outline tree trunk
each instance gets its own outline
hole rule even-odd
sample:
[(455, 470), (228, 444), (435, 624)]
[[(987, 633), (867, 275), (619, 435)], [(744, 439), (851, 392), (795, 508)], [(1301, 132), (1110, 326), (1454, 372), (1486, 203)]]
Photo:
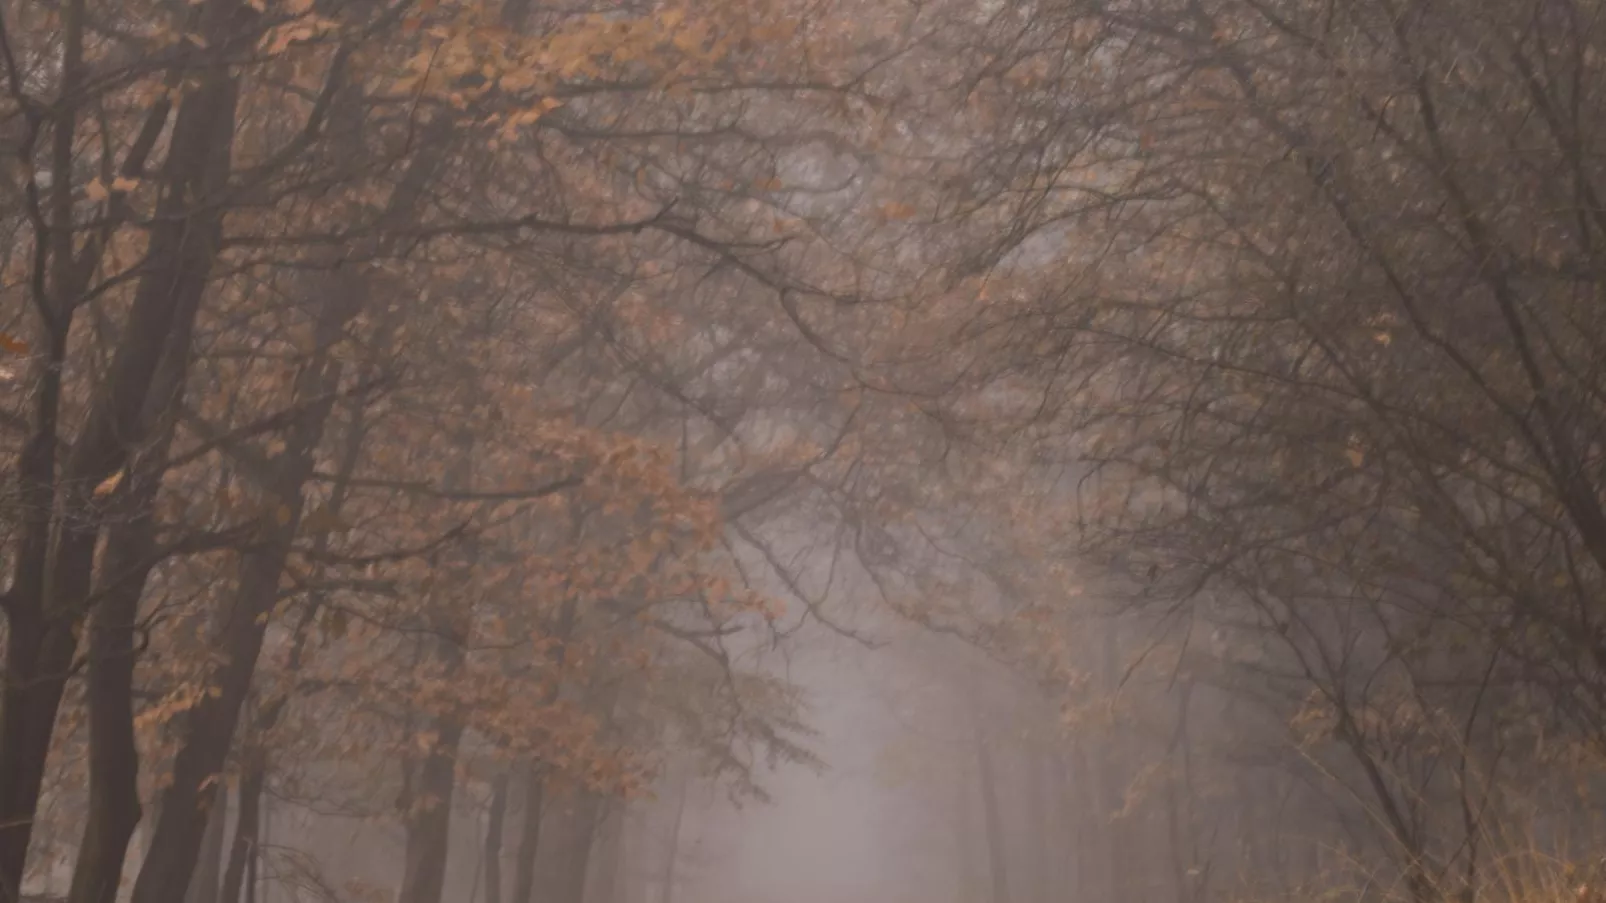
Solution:
[(267, 772), (265, 755), (257, 749), (249, 758), (243, 769), (240, 783), (236, 827), (231, 843), (222, 882), (219, 903), (240, 903), (247, 870), (247, 862), (259, 855), (260, 805)]
[(178, 328), (171, 335), (146, 400), (142, 427), (158, 437), (154, 445), (129, 465), (130, 476), (116, 506), (121, 515), (112, 525), (104, 554), (98, 599), (90, 619), (88, 679), (90, 799), (89, 809), (68, 897), (69, 903), (113, 903), (117, 895), (132, 835), (142, 814), (138, 793), (138, 752), (134, 731), (133, 686), (140, 599), (156, 562), (154, 505), (163, 480), (177, 409), (183, 397), (191, 350), (191, 328)]
[(673, 903), (681, 836), (690, 786), (689, 777), (681, 781), (671, 828), (668, 836), (661, 877), (660, 903)]
[(89, 730), (89, 796), (88, 811), (68, 897), (69, 903), (115, 903), (130, 841), (141, 816), (138, 783), (139, 760), (134, 732), (132, 692), (136, 652), (135, 631), (139, 606), (154, 549), (150, 504), (159, 476), (150, 475), (150, 498), (139, 498), (133, 519), (114, 528), (108, 542), (105, 572), (114, 579), (91, 617), (87, 687)]
[(586, 903), (616, 903), (620, 884), (619, 879), (623, 861), (623, 828), (625, 807), (622, 802), (612, 806), (604, 818), (596, 843), (600, 849), (593, 853), (593, 860), (596, 864), (594, 871), (596, 882), (588, 884)]
[(449, 849), (450, 825), (455, 787), (456, 758), (463, 731), (461, 720), (450, 717), (437, 719), (437, 739), (420, 765), (415, 783), (411, 811), (407, 816), (407, 838), (402, 882), (397, 898), (398, 903), (440, 903), (444, 887)]
[[(1142, 872), (1142, 865), (1129, 869), (1131, 839), (1127, 820), (1119, 818), (1128, 777), (1117, 765), (1119, 750), (1112, 756), (1112, 748), (1122, 739), (1112, 730), (1093, 740), (1088, 749), (1091, 759), (1090, 772), (1093, 776), (1094, 799), (1099, 819), (1098, 829), (1108, 883), (1108, 899), (1115, 903), (1125, 903), (1142, 898), (1132, 892), (1132, 878)], [(1119, 658), (1122, 640), (1119, 622), (1107, 622), (1100, 663), (1102, 692), (1113, 696), (1122, 680)]]
[(360, 307), (364, 282), (348, 273), (337, 272), (324, 275), (315, 353), (296, 378), (293, 398), (306, 408), (288, 432), (285, 450), (277, 459), (264, 494), (278, 506), (259, 532), (258, 546), (240, 555), (235, 601), (221, 617), (216, 646), (227, 656), (213, 677), (213, 693), (204, 697), (182, 720), (182, 742), (175, 757), (173, 780), (165, 791), (150, 850), (134, 888), (133, 903), (166, 903), (183, 898), (196, 862), (205, 825), (199, 804), (203, 786), (222, 772), (261, 651), (269, 614), (279, 598), (279, 585), (304, 507), (303, 486), (312, 474), (314, 454), (331, 411), (343, 368), (328, 352), (340, 338), (346, 320)]
[(57, 492), (58, 422), (74, 295), (67, 295), (64, 276), (72, 269), (74, 250), (71, 180), (79, 85), (84, 76), (85, 0), (72, 0), (62, 5), (61, 106), (51, 115), (52, 147), (51, 228), (35, 228), (33, 282), (48, 284), (48, 296), (34, 297), (47, 354), (32, 370), (37, 385), (31, 417), (30, 434), (17, 459), (17, 496), (22, 522), (11, 587), (0, 600), (7, 618), (6, 653), (0, 691), (0, 901), (18, 900), (54, 723), (77, 640), (60, 613), (46, 605), (46, 576), (50, 571), (50, 552)]
[(538, 765), (531, 763), (528, 771), (524, 804), (524, 820), (515, 867), (515, 882), (513, 903), (532, 903), (534, 896), (534, 884), (536, 860), (540, 847), (543, 810), (545, 806), (545, 781)]
[(1010, 903), (1010, 889), (1008, 877), (1007, 847), (1003, 833), (1003, 824), (989, 748), (982, 734), (978, 731), (976, 736), (977, 758), (988, 854), (991, 899), (991, 903)]
[[(545, 781), (540, 764), (533, 761), (529, 765), (526, 790), (524, 823), (516, 866), (514, 897), (511, 903), (531, 903), (534, 898), (535, 866), (541, 843), (542, 816), (545, 805)], [(552, 634), (560, 642), (551, 654), (555, 665), (561, 668), (567, 658), (567, 643), (572, 633), (577, 612), (577, 600), (571, 596), (563, 601)], [(544, 700), (549, 704), (558, 700), (562, 687), (555, 681)]]
[[(440, 903), (444, 887), (449, 851), (451, 817), (456, 780), (456, 763), (464, 727), (462, 719), (450, 710), (433, 717), (435, 741), (420, 764), (410, 809), (406, 814), (407, 838), (402, 882), (397, 897), (398, 903)], [(460, 589), (472, 579), (478, 556), (474, 539), (465, 540), (459, 561), (436, 564), (444, 579), (437, 583), (450, 587), (431, 605), (428, 618), (434, 638), (435, 658), (442, 663), (442, 680), (453, 681), (462, 667), (472, 622), (473, 610)], [(443, 481), (448, 490), (466, 490), (472, 482), (475, 437), (465, 431), (456, 437), (456, 457)]]
[(1045, 757), (1034, 743), (1022, 751), (1020, 769), (1026, 792), (1027, 821), (1030, 826), (1030, 835), (1024, 844), (1025, 870), (1031, 883), (1027, 898), (1038, 903), (1050, 903), (1053, 885), (1051, 848), (1053, 829), (1049, 804), (1053, 798), (1052, 784), (1043, 765)]
[(229, 797), (227, 784), (220, 777), (215, 786), (209, 806), (203, 840), (198, 856), (197, 866), (184, 898), (184, 903), (218, 903), (220, 881), (225, 844)]
[(485, 903), (502, 903), (501, 870), (503, 847), (503, 832), (506, 815), (508, 788), (508, 775), (504, 773), (499, 775), (493, 780), (484, 850)]
[(1067, 750), (1065, 761), (1061, 764), (1064, 792), (1062, 796), (1063, 820), (1066, 825), (1067, 884), (1062, 895), (1065, 899), (1084, 899), (1095, 893), (1092, 838), (1098, 833), (1089, 827), (1096, 808), (1091, 798), (1081, 740), (1073, 740)]
[[(245, 858), (246, 872), (243, 891), (244, 897), (244, 903), (256, 903), (259, 886), (259, 870), (261, 862), (261, 849), (259, 844), (257, 849)], [(265, 830), (260, 823), (257, 829), (260, 834)], [(263, 896), (265, 900), (267, 895), (264, 891)]]
[[(107, 504), (95, 490), (125, 467), (130, 451), (144, 443), (146, 405), (164, 350), (191, 329), (221, 241), (222, 211), (214, 196), (228, 178), (238, 84), (225, 68), (216, 67), (187, 92), (173, 128), (161, 177), (164, 188), (149, 236), (144, 275), (136, 288), (125, 331), (58, 482), (56, 470), (60, 368), (65, 364), (70, 315), (92, 260), (73, 267), (70, 222), (57, 220), (67, 239), (56, 251), (55, 310), (47, 324), (46, 375), (37, 394), (32, 435), (19, 458), (19, 496), (26, 511), (11, 588), (2, 601), (8, 618), (4, 689), (0, 696), (0, 900), (18, 896), (54, 726), (83, 620)], [(239, 26), (239, 0), (211, 0), (204, 9), (201, 33), (220, 41)], [(68, 47), (81, 38), (82, 3), (68, 4), (66, 30)], [(70, 185), (70, 144), (57, 181), (62, 186)], [(57, 124), (58, 135), (71, 129), (71, 119)]]
[(592, 793), (579, 790), (572, 810), (564, 821), (564, 830), (560, 831), (558, 850), (565, 854), (558, 858), (559, 866), (548, 899), (554, 903), (583, 903), (600, 810), (600, 798)]

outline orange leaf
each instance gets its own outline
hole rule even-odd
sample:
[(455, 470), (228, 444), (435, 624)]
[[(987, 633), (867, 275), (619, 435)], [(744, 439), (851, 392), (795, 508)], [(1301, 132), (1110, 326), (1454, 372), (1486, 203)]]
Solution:
[(905, 203), (893, 201), (882, 205), (879, 209), (880, 216), (888, 220), (902, 220), (912, 218), (917, 212), (915, 208)]
[(103, 498), (115, 491), (122, 481), (126, 472), (120, 469), (116, 472), (105, 479), (94, 488), (93, 493), (94, 497), (99, 498)]

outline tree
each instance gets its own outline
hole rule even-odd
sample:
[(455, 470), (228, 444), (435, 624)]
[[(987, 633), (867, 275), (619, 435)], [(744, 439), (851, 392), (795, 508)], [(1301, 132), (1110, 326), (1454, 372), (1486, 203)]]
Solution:
[[(1323, 725), (1299, 747), (1362, 802), (1364, 830), (1393, 863), (1400, 890), (1418, 901), (1482, 891), (1488, 839), (1510, 825), (1491, 788), (1541, 755), (1537, 734), (1599, 744), (1597, 487), (1592, 455), (1599, 435), (1595, 181), (1590, 155), (1598, 33), (1591, 4), (1227, 2), (1054, 3), (1000, 13), (981, 30), (954, 31), (987, 66), (975, 89), (987, 102), (966, 151), (988, 193), (974, 222), (994, 239), (978, 257), (986, 285), (959, 337), (983, 361), (961, 395), (1002, 400), (994, 424), (1042, 442), (1041, 511), (1085, 569), (1102, 571), (1098, 593), (1125, 603), (1151, 632), (1148, 652), (1188, 680), (1209, 682), (1269, 706), (1270, 724)], [(1078, 497), (1059, 480), (1056, 465), (1071, 471)]]

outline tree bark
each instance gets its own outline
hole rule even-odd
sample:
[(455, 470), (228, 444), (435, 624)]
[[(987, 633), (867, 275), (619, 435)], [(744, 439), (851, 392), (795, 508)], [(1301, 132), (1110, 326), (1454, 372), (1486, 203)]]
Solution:
[[(406, 819), (407, 836), (402, 883), (397, 897), (398, 903), (440, 903), (444, 887), (449, 850), (451, 816), (456, 780), (456, 762), (465, 725), (461, 717), (454, 712), (445, 712), (433, 717), (435, 741), (419, 765), (413, 798)], [(472, 621), (472, 607), (461, 587), (471, 580), (478, 559), (476, 542), (471, 538), (465, 541), (459, 561), (437, 563), (448, 591), (433, 601), (428, 617), (435, 654), (442, 667), (442, 680), (453, 681), (461, 670)], [(472, 481), (475, 437), (466, 431), (456, 437), (456, 457), (443, 482), (449, 490), (467, 489)]]
[(554, 855), (549, 861), (555, 865), (550, 874), (550, 884), (544, 888), (542, 903), (583, 903), (590, 867), (590, 859), (599, 822), (600, 798), (595, 794), (577, 789), (572, 808), (553, 819), (547, 830), (556, 830), (551, 842)]
[(225, 843), (229, 796), (227, 784), (220, 778), (216, 783), (208, 808), (205, 830), (196, 868), (184, 898), (184, 903), (218, 903), (221, 873), (225, 851)]
[(515, 870), (515, 883), (512, 903), (532, 903), (534, 896), (534, 885), (536, 858), (540, 848), (543, 811), (545, 807), (545, 781), (539, 764), (531, 763), (527, 774), (524, 805), (524, 816)]
[(230, 846), (221, 886), (219, 903), (240, 903), (247, 871), (247, 862), (258, 855), (260, 840), (259, 834), (261, 814), (260, 805), (266, 779), (267, 765), (265, 756), (259, 748), (250, 755), (242, 770), (240, 783), (236, 827)]
[(976, 738), (977, 759), (988, 853), (991, 903), (1010, 903), (1010, 887), (1008, 877), (1007, 846), (1003, 833), (1003, 824), (990, 752), (985, 739), (978, 730)]
[(313, 472), (314, 454), (328, 420), (342, 373), (341, 365), (329, 351), (339, 341), (346, 321), (362, 304), (363, 279), (338, 271), (323, 275), (314, 354), (297, 375), (292, 397), (306, 408), (287, 433), (285, 450), (277, 459), (264, 489), (277, 509), (266, 519), (254, 548), (240, 555), (235, 602), (220, 617), (216, 645), (227, 657), (213, 677), (213, 690), (185, 715), (181, 729), (183, 739), (175, 757), (173, 781), (164, 792), (150, 851), (134, 887), (133, 903), (166, 903), (183, 898), (195, 866), (205, 824), (199, 804), (203, 786), (222, 771), (261, 651), (269, 614), (278, 600), (279, 586), (304, 507), (303, 487)]
[(660, 903), (673, 903), (681, 836), (689, 793), (690, 781), (689, 777), (681, 780), (673, 819), (667, 841), (667, 846), (661, 878)]
[[(0, 696), (0, 899), (18, 896), (55, 721), (82, 625), (107, 504), (95, 490), (126, 465), (131, 451), (146, 441), (145, 409), (162, 355), (175, 334), (189, 334), (221, 242), (222, 212), (214, 197), (227, 178), (231, 160), (237, 84), (226, 68), (216, 67), (187, 92), (174, 125), (161, 178), (164, 188), (149, 236), (145, 273), (135, 290), (128, 324), (58, 480), (56, 475), (60, 389), (71, 316), (94, 260), (73, 261), (69, 204), (55, 225), (67, 236), (56, 248), (55, 302), (44, 316), (48, 341), (31, 436), (19, 458), (19, 496), (26, 511), (10, 592), (2, 599), (8, 619), (4, 688)], [(211, 0), (203, 11), (202, 33), (220, 40), (239, 26), (239, 0)], [(81, 37), (82, 2), (74, 2), (66, 13), (67, 54)], [(57, 186), (70, 184), (70, 155), (59, 164)], [(71, 118), (57, 123), (58, 135), (71, 130)]]
[(33, 297), (45, 340), (45, 359), (32, 370), (38, 386), (31, 414), (31, 432), (17, 459), (18, 488), (22, 524), (11, 587), (1, 599), (7, 619), (3, 686), (0, 690), (0, 900), (18, 900), (51, 736), (76, 641), (67, 624), (45, 605), (53, 519), (57, 490), (58, 427), (64, 366), (75, 298), (65, 293), (74, 255), (71, 180), (79, 85), (84, 76), (85, 0), (71, 0), (62, 6), (61, 105), (50, 119), (53, 130), (51, 207), (52, 229), (34, 231), (34, 284), (47, 286), (47, 294)]
[(149, 500), (141, 498), (135, 519), (114, 529), (108, 545), (107, 573), (119, 576), (97, 608), (90, 623), (88, 675), (89, 739), (89, 807), (68, 898), (69, 903), (115, 903), (130, 841), (141, 816), (138, 783), (139, 758), (134, 732), (132, 692), (135, 660), (135, 623), (153, 549)]
[(132, 836), (142, 814), (138, 793), (138, 753), (134, 728), (133, 685), (140, 600), (156, 561), (154, 506), (163, 480), (177, 409), (183, 397), (191, 352), (192, 322), (173, 330), (145, 403), (142, 427), (157, 438), (153, 447), (131, 462), (124, 492), (115, 505), (122, 516), (112, 524), (101, 570), (99, 597), (90, 616), (88, 680), (90, 800), (88, 813), (68, 897), (69, 903), (114, 903)]
[(586, 903), (614, 903), (619, 894), (619, 879), (623, 861), (623, 828), (625, 808), (622, 802), (614, 804), (605, 815), (596, 840), (597, 849), (591, 856), (596, 863), (595, 874), (597, 879), (594, 885), (588, 885)]
[(108, 541), (104, 571), (110, 579), (90, 620), (87, 696), (89, 729), (89, 795), (88, 810), (68, 897), (69, 903), (113, 903), (117, 894), (130, 841), (142, 814), (138, 790), (138, 752), (134, 733), (133, 686), (136, 650), (135, 633), (139, 604), (153, 561), (154, 547), (151, 508), (160, 480), (159, 470), (137, 478), (142, 482), (132, 489), (132, 518), (115, 526)]
[(502, 903), (501, 870), (503, 847), (503, 833), (506, 814), (508, 791), (508, 776), (503, 772), (494, 779), (487, 818), (488, 822), (484, 849), (485, 903)]
[(407, 818), (407, 838), (402, 882), (397, 898), (398, 903), (440, 903), (444, 887), (449, 849), (451, 812), (455, 788), (456, 759), (463, 731), (462, 721), (454, 716), (437, 719), (437, 739), (419, 766), (411, 810)]

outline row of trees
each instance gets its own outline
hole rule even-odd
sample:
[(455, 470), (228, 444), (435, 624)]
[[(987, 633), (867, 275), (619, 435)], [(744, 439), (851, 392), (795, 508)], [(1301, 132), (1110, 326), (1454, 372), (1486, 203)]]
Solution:
[[(1029, 882), (1045, 896), (1071, 882), (1106, 899), (1207, 899), (1341, 881), (1420, 902), (1489, 893), (1519, 844), (1552, 855), (1593, 824), (1592, 772), (1605, 722), (1602, 316), (1601, 7), (1590, 0), (1047, 0), (1021, 4), (796, 2), (547, 4), (458, 0), (58, 0), (0, 3), (1, 228), (0, 433), (10, 490), (4, 497), (4, 686), (0, 704), (0, 902), (52, 881), (76, 903), (251, 898), (264, 877), (333, 897), (317, 840), (284, 844), (263, 807), (364, 817), (402, 865), (373, 877), (407, 903), (439, 903), (448, 885), (526, 903), (542, 881), (576, 901), (619, 808), (669, 761), (690, 761), (749, 795), (765, 762), (811, 762), (798, 694), (751, 663), (808, 623), (842, 633), (839, 602), (863, 597), (1034, 670), (1070, 733), (1030, 754), (1065, 811), (1021, 815), (1096, 864), (1051, 878), (1047, 846)], [(1002, 851), (1007, 808), (997, 787), (965, 802)], [(462, 812), (482, 806), (487, 827), (466, 855)], [(1134, 847), (1169, 851), (1166, 871), (1131, 862)], [(1000, 851), (984, 886), (1010, 894)]]
[[(1098, 873), (1085, 888), (1102, 900), (1300, 898), (1342, 887), (1362, 899), (1463, 900), (1588, 891), (1593, 873), (1569, 875), (1559, 862), (1591, 863), (1599, 836), (1602, 671), (1603, 333), (1602, 7), (1592, 2), (1205, 0), (1051, 0), (998, 10), (964, 40), (986, 63), (972, 88), (986, 133), (967, 152), (996, 195), (971, 220), (986, 227), (966, 320), (953, 331), (973, 362), (951, 416), (1014, 463), (1027, 526), (1010, 579), (993, 586), (1023, 627), (1009, 644), (1030, 653), (1073, 726), (1064, 768), (1086, 792), (1119, 785), (1124, 799), (1095, 803), (1079, 855)], [(1023, 578), (1067, 566), (1080, 577), (1080, 594)]]
[[(365, 883), (409, 903), (437, 903), (450, 887), (491, 900), (582, 899), (593, 844), (671, 760), (751, 796), (766, 765), (812, 762), (798, 693), (743, 659), (824, 611), (811, 596), (789, 611), (755, 587), (784, 585), (791, 568), (772, 548), (779, 500), (812, 498), (823, 512), (841, 499), (861, 407), (843, 357), (825, 354), (801, 307), (875, 294), (855, 273), (833, 215), (780, 183), (825, 155), (804, 130), (849, 114), (875, 60), (823, 4), (623, 4), (591, 9), (523, 2), (254, 0), (118, 3), (72, 0), (0, 5), (6, 205), (1, 209), (5, 494), (4, 692), (0, 704), (0, 901), (43, 892), (79, 902), (255, 900), (268, 889), (300, 899), (350, 899)], [(369, 826), (356, 847), (335, 842), (330, 819)], [(465, 831), (465, 812), (478, 809), (485, 832)]]

